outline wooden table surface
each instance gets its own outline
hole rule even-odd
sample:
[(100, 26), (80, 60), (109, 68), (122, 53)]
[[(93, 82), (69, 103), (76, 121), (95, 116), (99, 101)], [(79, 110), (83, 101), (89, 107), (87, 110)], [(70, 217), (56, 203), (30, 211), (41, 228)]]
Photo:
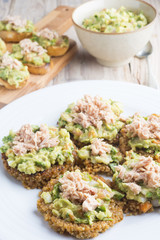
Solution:
[[(148, 70), (147, 63), (146, 59), (140, 60), (134, 57), (131, 62), (123, 67), (115, 68), (107, 68), (102, 66), (97, 63), (95, 59), (86, 52), (82, 47), (78, 40), (75, 32), (72, 26), (66, 33), (69, 37), (76, 40), (78, 45), (78, 53), (73, 59), (68, 66), (67, 66), (59, 73), (57, 77), (52, 80), (49, 84), (49, 86), (52, 85), (75, 80), (96, 79), (101, 79), (123, 81), (131, 82), (140, 84), (147, 85), (148, 74)], [(8, 14), (13, 15), (20, 15), (25, 18), (30, 19), (36, 22), (53, 9), (60, 5), (67, 5), (75, 7), (86, 1), (82, 0), (18, 0), (0, 0), (0, 18), (2, 18)], [(160, 0), (146, 0), (146, 2), (150, 3), (159, 11), (155, 29), (151, 38), (151, 42), (153, 46), (153, 53), (149, 57), (149, 63), (152, 70), (155, 76), (158, 80), (160, 85)]]

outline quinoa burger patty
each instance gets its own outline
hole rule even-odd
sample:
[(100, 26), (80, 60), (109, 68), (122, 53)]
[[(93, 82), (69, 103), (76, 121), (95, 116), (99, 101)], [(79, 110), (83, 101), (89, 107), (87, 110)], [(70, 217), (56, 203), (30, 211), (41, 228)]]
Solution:
[[(37, 203), (38, 209), (44, 217), (45, 220), (49, 223), (50, 227), (61, 234), (67, 233), (81, 239), (97, 237), (96, 236), (100, 233), (104, 232), (115, 224), (119, 222), (123, 219), (123, 214), (122, 207), (117, 201), (113, 200), (113, 194), (111, 189), (105, 184), (105, 180), (101, 181), (97, 176), (88, 175), (90, 174), (83, 172), (82, 174), (78, 169), (74, 172), (67, 172), (62, 176), (58, 179), (51, 179), (48, 183), (39, 194), (40, 198)], [(93, 187), (94, 183), (97, 184), (98, 188)], [(110, 202), (108, 199), (106, 202), (105, 198), (110, 198)], [(94, 191), (95, 191), (99, 198), (97, 198)], [(70, 190), (70, 184), (73, 187)], [(97, 189), (101, 186), (100, 190)], [(92, 186), (89, 185), (91, 182)], [(103, 194), (107, 194), (104, 196)]]
[(33, 174), (27, 174), (20, 172), (17, 168), (13, 168), (8, 165), (7, 158), (4, 153), (3, 155), (2, 153), (2, 158), (4, 167), (8, 173), (19, 181), (21, 181), (24, 187), (28, 189), (32, 189), (36, 188), (40, 189), (47, 184), (50, 179), (59, 176), (59, 174), (63, 174), (64, 172), (68, 170), (72, 170), (73, 166), (71, 164), (55, 165), (52, 167), (43, 171), (44, 172), (40, 172)]
[(160, 127), (159, 129), (160, 121), (160, 115), (154, 114), (152, 114), (146, 117), (144, 117), (137, 113), (136, 112), (133, 116), (128, 118), (125, 125), (121, 130), (121, 134), (119, 146), (121, 151), (125, 154), (127, 150), (128, 151), (132, 149), (133, 151), (141, 154), (147, 156), (152, 156), (156, 161), (160, 162)]
[(113, 183), (119, 191), (125, 192), (124, 205), (124, 212), (130, 212), (134, 214), (138, 214), (153, 211), (153, 207), (160, 207), (160, 165), (158, 162), (154, 161), (152, 157), (148, 156), (146, 157), (131, 151), (127, 153), (126, 161), (121, 165), (116, 166), (115, 169), (116, 170), (113, 176)]
[(111, 176), (113, 175), (113, 171), (112, 169), (121, 162), (123, 161), (123, 157), (118, 148), (117, 148), (110, 144), (106, 143), (103, 139), (96, 138), (92, 140), (91, 139), (91, 144), (84, 147), (83, 147), (77, 151), (79, 159), (79, 164), (81, 164), (84, 168), (84, 170), (88, 172), (93, 174), (96, 173), (104, 173), (109, 176)]
[(53, 127), (49, 127), (45, 125), (41, 125), (40, 127), (26, 124), (17, 132), (10, 131), (9, 135), (3, 138), (4, 145), (1, 147), (2, 157), (3, 163), (5, 168), (10, 175), (21, 181), (25, 188), (42, 188), (52, 178), (56, 178), (58, 175), (63, 173), (67, 170), (71, 170), (73, 166), (74, 160), (76, 155), (75, 151), (75, 147), (72, 141), (71, 141), (69, 133), (64, 129), (60, 129)]

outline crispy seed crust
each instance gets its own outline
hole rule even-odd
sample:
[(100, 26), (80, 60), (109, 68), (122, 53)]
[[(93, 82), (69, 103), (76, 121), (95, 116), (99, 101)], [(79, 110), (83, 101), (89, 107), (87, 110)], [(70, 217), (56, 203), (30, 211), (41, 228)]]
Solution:
[(126, 129), (125, 127), (121, 129), (119, 141), (119, 147), (121, 152), (125, 155), (127, 153), (125, 152), (131, 150), (131, 148), (128, 144), (128, 140), (129, 140), (127, 136)]
[(65, 171), (70, 170), (70, 172), (73, 168), (73, 163), (66, 163), (63, 165), (54, 165), (50, 168), (45, 170), (42, 172), (38, 172), (34, 174), (31, 174), (31, 175), (20, 172), (17, 168), (13, 168), (8, 165), (7, 158), (5, 154), (2, 154), (2, 158), (4, 167), (9, 174), (18, 180), (22, 182), (23, 186), (28, 189), (32, 189), (36, 188), (40, 189), (47, 184), (50, 179), (53, 178), (55, 178), (60, 175), (58, 174), (63, 174)]
[[(145, 213), (141, 211), (141, 207), (142, 203), (140, 203), (134, 200), (129, 200), (125, 198), (123, 200), (123, 212), (128, 215), (139, 215)], [(154, 211), (153, 207), (151, 207), (147, 212), (147, 213), (152, 212)]]
[(100, 173), (104, 173), (108, 176), (112, 176), (113, 174), (113, 172), (109, 166), (103, 163), (97, 163), (95, 164), (93, 163), (89, 160), (82, 160), (80, 161), (84, 163), (82, 163), (83, 165), (83, 171), (87, 171), (88, 173), (95, 174)]
[(123, 213), (121, 208), (113, 201), (111, 201), (109, 209), (112, 211), (112, 216), (113, 220), (111, 221), (102, 221), (96, 222), (91, 225), (83, 224), (79, 224), (68, 222), (64, 220), (57, 217), (53, 216), (51, 209), (45, 205), (43, 199), (39, 199), (37, 205), (38, 209), (44, 217), (46, 222), (47, 220), (50, 226), (50, 227), (61, 234), (68, 233), (71, 235), (81, 239), (89, 238), (93, 238), (97, 236), (98, 234), (103, 232), (114, 225), (115, 224), (119, 222), (123, 219)]
[[(61, 234), (68, 233), (71, 235), (81, 239), (90, 238), (96, 237), (98, 234), (103, 232), (114, 225), (115, 224), (119, 222), (123, 219), (123, 215), (122, 206), (117, 202), (113, 200), (112, 199), (109, 208), (112, 213), (112, 221), (101, 221), (95, 222), (91, 225), (85, 224), (79, 224), (65, 221), (65, 220), (54, 216), (52, 213), (52, 203), (50, 204), (45, 204), (43, 199), (41, 197), (37, 202), (37, 207), (38, 209), (44, 217), (45, 221), (48, 221), (50, 227)], [(39, 197), (43, 191), (51, 191), (53, 188), (54, 184), (56, 184), (58, 180), (56, 179), (51, 179), (48, 183), (39, 194)]]

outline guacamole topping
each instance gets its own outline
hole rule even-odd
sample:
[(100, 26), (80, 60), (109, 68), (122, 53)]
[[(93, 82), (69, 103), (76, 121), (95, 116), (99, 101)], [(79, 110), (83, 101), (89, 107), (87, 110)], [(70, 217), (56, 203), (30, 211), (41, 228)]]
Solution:
[(7, 16), (1, 21), (0, 22), (0, 31), (15, 31), (19, 33), (28, 32), (33, 32), (35, 28), (33, 23), (32, 22), (32, 21), (24, 19), (21, 19), (20, 16)]
[(46, 39), (51, 40), (54, 38), (55, 39), (59, 37), (58, 33), (56, 31), (48, 29), (49, 28), (45, 28), (35, 34), (38, 36), (40, 36)]
[(36, 42), (33, 42), (29, 39), (24, 39), (19, 42), (19, 44), (13, 44), (12, 49), (13, 54), (12, 55), (19, 60), (20, 60), (25, 64), (32, 64), (37, 66), (41, 66), (45, 64), (50, 62), (50, 56), (47, 54), (45, 49)]
[(72, 141), (70, 140), (70, 136), (66, 129), (60, 129), (53, 127), (48, 127), (45, 125), (37, 126), (33, 126), (29, 124), (26, 124), (17, 132), (10, 131), (9, 135), (3, 138), (4, 145), (0, 148), (1, 152), (6, 154), (8, 164), (10, 167), (17, 168), (21, 172), (28, 174), (33, 174), (37, 172), (43, 171), (50, 168), (52, 165), (57, 164), (62, 165), (66, 162), (71, 163), (74, 161), (73, 152), (74, 147)]
[(122, 6), (118, 9), (113, 8), (109, 9), (104, 9), (96, 13), (88, 18), (84, 19), (82, 26), (87, 29), (93, 31), (97, 32), (112, 33), (119, 33), (135, 31), (135, 30), (139, 29), (148, 24), (148, 20), (147, 19), (144, 15), (142, 11), (139, 13), (134, 12), (126, 9), (126, 8)]
[(118, 164), (121, 160), (122, 162), (122, 156), (118, 149), (115, 147), (105, 142), (101, 139), (96, 138), (91, 141), (91, 145), (88, 145), (78, 150), (78, 155), (80, 159), (85, 160), (89, 160), (94, 164), (98, 163), (102, 163), (108, 165), (111, 163), (113, 163)]
[(0, 55), (1, 57), (4, 53), (5, 51), (6, 53), (6, 45), (4, 41), (0, 38)]
[(73, 134), (75, 140), (85, 143), (89, 143), (94, 138), (103, 138), (111, 141), (116, 138), (117, 134), (124, 124), (119, 119), (122, 109), (121, 104), (117, 102), (110, 100), (105, 100), (99, 96), (93, 97), (86, 95), (76, 103), (69, 105), (66, 111), (62, 113), (58, 123), (60, 127), (65, 127), (69, 132)]
[(42, 46), (42, 47), (46, 49), (47, 47), (51, 46), (68, 47), (69, 45), (69, 40), (67, 36), (59, 36), (57, 32), (54, 31), (47, 28), (45, 28), (40, 31), (35, 33), (34, 34), (32, 38), (32, 40), (38, 42), (38, 44)]
[(139, 202), (145, 202), (148, 200), (152, 201), (156, 200), (160, 202), (160, 164), (156, 162), (149, 156), (150, 157), (145, 157), (137, 154), (131, 151), (132, 152), (128, 152), (126, 159), (126, 162), (122, 165), (115, 167), (116, 171), (116, 172), (113, 177), (114, 182), (116, 183), (118, 187), (121, 191), (126, 193), (127, 200), (128, 199), (135, 200)]
[(143, 149), (148, 152), (149, 151), (160, 151), (160, 116), (155, 114), (145, 117), (140, 116), (137, 112), (133, 117), (128, 119), (127, 121), (126, 130), (127, 137), (129, 138), (129, 142), (128, 143), (130, 147), (134, 150), (139, 149)]
[[(112, 221), (112, 213), (109, 209), (110, 200), (113, 198), (116, 193), (111, 189), (104, 182), (99, 179), (96, 179), (87, 173), (81, 173), (78, 169), (74, 172), (67, 172), (59, 178), (58, 182), (54, 185), (53, 190), (49, 192), (42, 192), (41, 196), (46, 204), (51, 204), (52, 212), (54, 216), (64, 219), (66, 221), (78, 223), (90, 224), (90, 226), (93, 222), (100, 221), (105, 221), (109, 220)], [(124, 197), (119, 193), (120, 198)]]
[(28, 69), (27, 66), (23, 66), (23, 64), (12, 56), (12, 55), (8, 53), (10, 52), (6, 52), (0, 59), (0, 78), (7, 82), (11, 85), (15, 85), (16, 88), (18, 88), (21, 83), (25, 80), (28, 79), (29, 75)]

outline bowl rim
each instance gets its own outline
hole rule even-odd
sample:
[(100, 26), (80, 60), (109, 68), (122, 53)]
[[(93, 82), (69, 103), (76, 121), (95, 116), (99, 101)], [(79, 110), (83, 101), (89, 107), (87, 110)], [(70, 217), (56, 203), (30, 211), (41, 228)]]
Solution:
[(155, 13), (155, 17), (154, 18), (150, 23), (145, 26), (144, 26), (141, 28), (131, 31), (119, 33), (115, 32), (114, 33), (110, 33), (98, 32), (87, 29), (81, 26), (74, 21), (73, 16), (76, 10), (80, 7), (90, 2), (94, 2), (97, 0), (91, 0), (93, 1), (88, 1), (80, 5), (73, 11), (72, 16), (72, 21), (74, 25), (82, 30), (83, 30), (87, 32), (95, 34), (108, 35), (118, 35), (129, 34), (141, 31), (149, 27), (156, 21), (158, 14), (158, 13), (154, 6), (151, 4), (145, 1), (141, 0), (135, 0), (138, 2), (143, 3), (147, 5), (152, 8)]

